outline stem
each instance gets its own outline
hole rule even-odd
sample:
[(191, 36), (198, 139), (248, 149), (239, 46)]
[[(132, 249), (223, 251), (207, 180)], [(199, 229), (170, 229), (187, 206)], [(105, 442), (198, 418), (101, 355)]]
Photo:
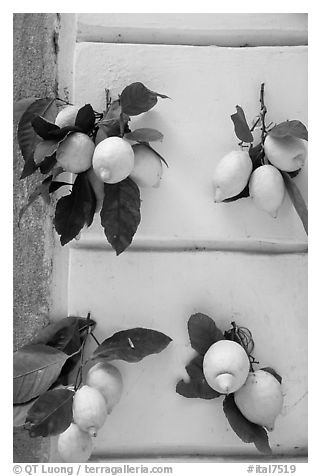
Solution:
[[(81, 345), (81, 353), (80, 362), (78, 370), (75, 381), (74, 388), (75, 392), (79, 388), (82, 382), (82, 371), (84, 364), (84, 350), (85, 346), (88, 336), (91, 332), (90, 331), (90, 326), (87, 326), (85, 336)], [(87, 320), (91, 319), (90, 318), (90, 313), (88, 313), (87, 316)], [(79, 384), (78, 382), (79, 379)]]
[(93, 333), (91, 332), (90, 334), (91, 336), (99, 347), (100, 343), (99, 342)]
[(260, 99), (261, 109), (260, 113), (261, 123), (261, 142), (263, 146), (264, 142), (267, 133), (266, 131), (265, 118), (267, 111), (267, 109), (264, 102), (264, 83), (261, 84), (260, 95)]
[(120, 126), (120, 137), (122, 138), (124, 135), (124, 124), (123, 111), (122, 113), (121, 111), (119, 120)]

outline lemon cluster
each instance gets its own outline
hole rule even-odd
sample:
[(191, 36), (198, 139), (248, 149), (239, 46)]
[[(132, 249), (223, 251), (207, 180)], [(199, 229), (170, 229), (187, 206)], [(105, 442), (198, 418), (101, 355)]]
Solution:
[(295, 137), (289, 136), (277, 138), (267, 134), (264, 144), (264, 153), (268, 162), (260, 166), (253, 171), (253, 166), (251, 158), (248, 151), (240, 150), (236, 150), (229, 153), (222, 158), (216, 167), (213, 178), (214, 192), (214, 202), (221, 202), (227, 199), (235, 197), (241, 193), (248, 184), (249, 188), (249, 194), (255, 205), (260, 209), (268, 213), (274, 218), (276, 218), (285, 196), (285, 187), (282, 172), (293, 172), (302, 168), (305, 162), (307, 155), (307, 149), (304, 140)]
[[(160, 159), (153, 151), (142, 144), (132, 145), (121, 137), (107, 137), (97, 134), (95, 143), (87, 134), (80, 132), (71, 132), (59, 145), (56, 152), (56, 158), (59, 165), (67, 172), (78, 173), (88, 171), (88, 175), (97, 199), (97, 207), (96, 211), (100, 211), (104, 196), (104, 183), (115, 184), (129, 177), (140, 187), (158, 187), (163, 173), (162, 163)], [(77, 106), (66, 106), (57, 115), (55, 122), (59, 127), (74, 126), (78, 110)]]
[(209, 348), (204, 357), (203, 364), (203, 370), (204, 376), (209, 386), (219, 393), (226, 394), (234, 393), (235, 404), (246, 419), (253, 423), (263, 426), (269, 431), (273, 430), (276, 417), (280, 414), (283, 404), (283, 396), (280, 383), (271, 373), (263, 369), (255, 371), (250, 371), (250, 363), (248, 355), (242, 345), (236, 342), (227, 340), (220, 340), (215, 343)]
[(73, 421), (67, 429), (58, 436), (58, 452), (63, 461), (67, 463), (87, 462), (93, 450), (93, 437), (96, 437), (99, 429), (104, 425), (108, 415), (120, 400), (123, 388), (123, 383), (121, 375), (118, 369), (107, 362), (100, 362), (91, 367), (88, 372), (85, 383), (75, 393), (73, 401)]

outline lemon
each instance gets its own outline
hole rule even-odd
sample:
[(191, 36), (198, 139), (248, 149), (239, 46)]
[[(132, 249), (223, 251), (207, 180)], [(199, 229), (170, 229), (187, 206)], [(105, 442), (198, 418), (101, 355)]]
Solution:
[(127, 178), (134, 168), (134, 152), (130, 144), (120, 137), (109, 137), (99, 142), (95, 149), (93, 156), (93, 168), (98, 177), (106, 183), (111, 183), (109, 184), (117, 183)]
[(116, 367), (112, 365), (107, 362), (99, 362), (92, 367), (91, 367), (87, 374), (86, 383), (89, 386), (95, 388), (101, 392), (106, 401), (107, 409), (108, 413), (110, 413), (114, 407), (120, 400), (123, 388), (123, 384), (122, 377), (119, 371)]
[(90, 167), (86, 173), (87, 173), (88, 179), (92, 187), (96, 197), (96, 208), (95, 213), (99, 212), (102, 207), (103, 202), (104, 198), (104, 183), (101, 179), (101, 178), (97, 176), (93, 169), (93, 167)]
[(94, 143), (86, 134), (78, 132), (74, 132), (70, 134), (60, 143), (56, 152), (56, 158), (58, 163), (65, 171), (75, 173), (80, 173), (89, 169), (92, 164), (92, 159), (95, 147)]
[(307, 148), (304, 140), (295, 137), (289, 136), (277, 138), (267, 135), (264, 144), (264, 151), (266, 156), (270, 163), (282, 171), (293, 172), (303, 167), (307, 156)]
[(152, 187), (156, 188), (159, 187), (162, 176), (163, 170), (162, 163), (159, 157), (151, 150), (143, 144), (133, 144), (134, 156), (134, 168), (130, 174), (130, 178), (140, 187)]
[(278, 169), (271, 165), (267, 164), (259, 167), (252, 173), (249, 184), (249, 192), (252, 199), (256, 206), (270, 214), (274, 218), (276, 218), (279, 209), (283, 201), (285, 193), (285, 187), (282, 175)]
[(74, 126), (75, 124), (76, 117), (78, 113), (79, 109), (78, 107), (71, 105), (67, 105), (67, 106), (60, 110), (56, 117), (55, 122), (55, 124), (61, 128), (68, 126)]
[(235, 403), (245, 418), (252, 422), (265, 427), (269, 431), (273, 431), (276, 417), (280, 414), (283, 404), (283, 397), (281, 389), (281, 385), (277, 379), (272, 375), (270, 373), (263, 370), (259, 370), (254, 372), (250, 372), (245, 383), (234, 395)]
[(84, 431), (88, 432), (92, 436), (97, 436), (97, 430), (101, 428), (104, 424), (107, 416), (106, 402), (102, 394), (95, 388), (85, 385), (76, 391), (73, 401), (73, 418), (75, 423)]
[(58, 440), (57, 446), (58, 452), (63, 461), (67, 463), (83, 463), (89, 460), (92, 450), (92, 440), (90, 436), (87, 432), (82, 431), (75, 423), (71, 423), (69, 427), (65, 431), (59, 435)]
[(222, 158), (216, 167), (213, 178), (214, 192), (214, 202), (220, 202), (228, 198), (234, 197), (244, 190), (247, 184), (253, 168), (252, 162), (248, 152), (240, 150), (233, 150)]
[(249, 372), (250, 366), (248, 355), (241, 345), (233, 341), (226, 340), (222, 340), (215, 343), (209, 348), (204, 357), (203, 364), (203, 370), (205, 378), (210, 387), (220, 393), (227, 394), (234, 392), (240, 388), (245, 382)]

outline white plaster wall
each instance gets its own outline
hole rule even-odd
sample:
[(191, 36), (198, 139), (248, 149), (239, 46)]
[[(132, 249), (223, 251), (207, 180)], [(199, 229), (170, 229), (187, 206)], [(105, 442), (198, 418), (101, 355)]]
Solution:
[[(104, 109), (104, 89), (108, 86), (115, 98), (130, 82), (141, 81), (149, 88), (171, 96), (171, 100), (161, 100), (153, 110), (132, 121), (132, 128), (145, 126), (157, 128), (164, 133), (164, 142), (154, 146), (169, 162), (160, 189), (142, 191), (142, 222), (129, 250), (117, 258), (107, 243), (97, 217), (93, 226), (63, 252), (68, 264), (66, 282), (65, 305), (69, 315), (84, 315), (90, 311), (97, 322), (97, 335), (101, 340), (118, 330), (138, 326), (152, 327), (168, 334), (175, 340), (162, 354), (149, 357), (138, 364), (117, 363), (123, 374), (125, 383), (124, 396), (95, 441), (94, 457), (141, 455), (218, 455), (257, 454), (254, 446), (242, 443), (230, 429), (222, 411), (220, 401), (186, 400), (175, 393), (175, 382), (185, 374), (184, 367), (192, 354), (188, 341), (186, 324), (189, 316), (196, 311), (208, 313), (223, 328), (227, 328), (232, 320), (251, 329), (256, 343), (255, 355), (262, 365), (275, 367), (284, 378), (285, 408), (270, 439), (275, 454), (299, 455), (307, 452), (307, 239), (301, 224), (287, 197), (276, 221), (257, 209), (248, 198), (232, 204), (213, 204), (211, 175), (219, 158), (237, 144), (230, 117), (237, 103), (242, 106), (249, 120), (258, 113), (260, 83), (265, 82), (268, 119), (278, 122), (288, 119), (299, 119), (307, 124), (307, 46), (229, 47), (227, 34), (219, 36), (226, 46), (181, 46), (170, 36), (164, 39), (160, 21), (155, 26), (155, 35), (162, 31), (157, 45), (139, 43), (139, 33), (144, 43), (153, 43), (153, 37), (142, 35), (144, 21), (137, 26), (136, 16), (99, 16), (99, 24), (105, 34), (96, 39), (98, 16), (81, 13), (75, 25), (78, 43), (71, 42), (74, 49), (72, 81), (67, 80), (74, 103), (91, 103), (96, 110)], [(114, 44), (115, 23), (118, 30), (129, 24), (136, 29), (134, 44)], [(185, 30), (194, 42), (195, 32), (208, 32), (208, 23), (189, 17)], [(293, 44), (293, 33), (304, 23), (303, 17), (289, 15), (282, 19), (288, 23), (288, 44)], [(295, 180), (307, 200), (307, 166)], [(234, 36), (237, 30), (237, 18), (230, 18)], [(283, 44), (281, 36), (274, 35), (276, 43)], [(265, 29), (262, 24), (262, 42), (265, 37)], [(179, 27), (172, 18), (174, 31)], [(57, 249), (58, 262), (63, 254)], [(146, 18), (151, 33), (151, 19)], [(295, 39), (294, 45), (305, 41)], [(60, 88), (65, 83), (61, 75)]]

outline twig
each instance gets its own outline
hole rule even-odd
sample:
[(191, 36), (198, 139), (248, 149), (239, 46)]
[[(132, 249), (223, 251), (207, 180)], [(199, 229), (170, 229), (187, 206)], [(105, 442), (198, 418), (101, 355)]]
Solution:
[(265, 118), (267, 111), (267, 109), (264, 102), (264, 83), (261, 84), (260, 95), (260, 99), (261, 109), (260, 113), (261, 123), (261, 129), (262, 133), (261, 134), (261, 141), (263, 145), (264, 143), (265, 137), (266, 135), (266, 131)]

